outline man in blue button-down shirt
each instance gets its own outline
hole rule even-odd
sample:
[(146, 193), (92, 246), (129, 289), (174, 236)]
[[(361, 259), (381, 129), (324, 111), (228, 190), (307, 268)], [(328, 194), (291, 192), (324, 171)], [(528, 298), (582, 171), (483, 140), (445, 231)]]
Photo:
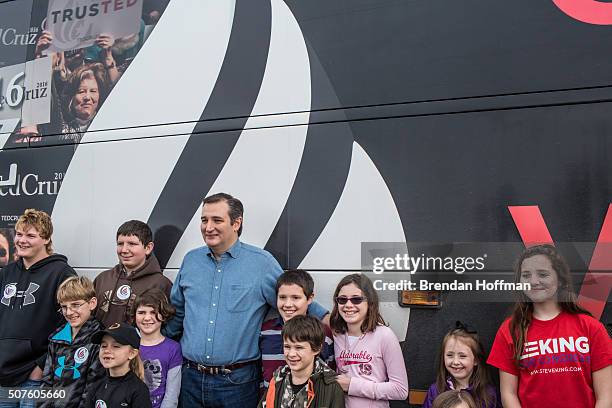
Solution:
[[(201, 230), (206, 246), (195, 249), (186, 254), (171, 292), (171, 302), (176, 308), (176, 316), (165, 326), (166, 334), (171, 337), (181, 336), (182, 351), (186, 362), (183, 371), (180, 399), (182, 407), (233, 407), (248, 408), (257, 406), (258, 398), (260, 368), (258, 362), (260, 356), (259, 343), (260, 328), (268, 309), (276, 306), (275, 282), (283, 271), (275, 258), (265, 250), (243, 243), (239, 239), (242, 229), (243, 206), (239, 200), (224, 192), (205, 198), (202, 206)], [(313, 304), (309, 311), (320, 319), (328, 312), (318, 304)]]

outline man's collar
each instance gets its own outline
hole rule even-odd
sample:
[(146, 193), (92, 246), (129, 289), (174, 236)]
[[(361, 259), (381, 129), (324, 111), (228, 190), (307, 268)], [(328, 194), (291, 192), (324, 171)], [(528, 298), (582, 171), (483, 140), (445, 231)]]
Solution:
[[(242, 248), (242, 244), (239, 239), (223, 254), (227, 254), (233, 258), (238, 258), (240, 254)], [(214, 254), (212, 250), (208, 247), (206, 247), (207, 253), (209, 257), (214, 258)]]

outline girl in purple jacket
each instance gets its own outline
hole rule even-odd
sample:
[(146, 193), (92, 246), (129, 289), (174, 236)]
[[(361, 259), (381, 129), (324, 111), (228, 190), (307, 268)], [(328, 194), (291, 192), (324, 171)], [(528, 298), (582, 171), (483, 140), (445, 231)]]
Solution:
[(484, 352), (476, 332), (457, 320), (456, 327), (448, 332), (442, 342), (439, 359), (437, 379), (429, 388), (423, 408), (431, 408), (434, 401), (439, 394), (449, 390), (464, 390), (470, 393), (478, 406), (484, 408), (501, 408), (501, 401), (495, 388), (489, 380)]

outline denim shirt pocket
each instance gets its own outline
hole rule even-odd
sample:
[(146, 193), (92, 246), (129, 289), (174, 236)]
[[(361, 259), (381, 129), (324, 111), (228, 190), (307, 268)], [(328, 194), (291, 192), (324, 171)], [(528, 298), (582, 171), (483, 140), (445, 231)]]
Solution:
[(245, 284), (231, 284), (229, 293), (230, 293), (229, 299), (227, 299), (228, 310), (231, 312), (242, 312), (248, 310), (252, 305), (252, 301), (253, 287)]

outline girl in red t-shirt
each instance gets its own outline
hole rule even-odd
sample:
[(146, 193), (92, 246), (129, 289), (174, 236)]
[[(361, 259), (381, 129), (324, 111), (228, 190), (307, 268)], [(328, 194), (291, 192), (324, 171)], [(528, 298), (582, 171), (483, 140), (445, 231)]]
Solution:
[(602, 324), (577, 304), (568, 265), (556, 248), (550, 245), (538, 245), (526, 249), (517, 262), (516, 281), (530, 284), (531, 288), (520, 294), (511, 316), (500, 326), (487, 362), (500, 369), (501, 396), (504, 407), (511, 408), (549, 407), (553, 406), (579, 408), (612, 407), (612, 342)]

